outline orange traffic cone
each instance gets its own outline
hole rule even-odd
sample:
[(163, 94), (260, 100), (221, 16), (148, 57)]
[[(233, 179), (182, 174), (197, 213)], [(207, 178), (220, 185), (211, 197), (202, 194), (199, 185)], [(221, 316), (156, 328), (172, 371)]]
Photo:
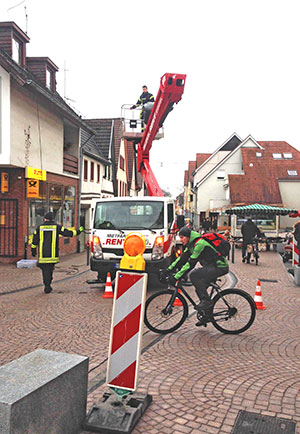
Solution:
[(106, 284), (104, 294), (103, 293), (102, 298), (113, 298), (114, 296), (112, 288), (111, 277), (111, 276), (110, 272), (107, 273), (107, 277)]
[[(182, 303), (178, 297), (176, 297), (174, 302), (173, 305), (174, 306), (182, 306)], [(178, 293), (181, 293), (180, 289), (178, 289)]]
[(257, 282), (255, 295), (254, 298), (255, 306), (256, 304), (256, 309), (260, 309), (262, 310), (266, 309), (266, 306), (264, 306), (262, 298), (261, 288), (261, 284), (259, 280)]

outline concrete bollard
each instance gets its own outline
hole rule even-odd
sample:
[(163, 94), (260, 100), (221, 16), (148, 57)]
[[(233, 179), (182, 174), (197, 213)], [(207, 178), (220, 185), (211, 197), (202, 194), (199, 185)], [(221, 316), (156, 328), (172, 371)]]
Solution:
[(0, 367), (0, 434), (48, 433), (63, 434), (75, 434), (79, 433), (86, 414), (88, 370), (88, 357), (39, 349), (20, 358)]

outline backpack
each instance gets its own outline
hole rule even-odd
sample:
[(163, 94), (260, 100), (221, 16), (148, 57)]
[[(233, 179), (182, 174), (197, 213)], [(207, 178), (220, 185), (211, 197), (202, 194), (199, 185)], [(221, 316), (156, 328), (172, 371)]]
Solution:
[(196, 240), (195, 241), (194, 246), (199, 239), (203, 239), (209, 243), (218, 253), (219, 256), (223, 256), (224, 257), (228, 256), (228, 255), (230, 251), (230, 244), (222, 235), (215, 233), (206, 233)]

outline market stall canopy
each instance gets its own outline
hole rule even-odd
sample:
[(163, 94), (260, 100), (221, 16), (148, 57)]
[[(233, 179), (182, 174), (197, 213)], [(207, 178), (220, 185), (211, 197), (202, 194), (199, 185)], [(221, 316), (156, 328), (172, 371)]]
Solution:
[(288, 215), (292, 213), (297, 213), (298, 211), (294, 209), (291, 209), (282, 207), (278, 207), (260, 204), (250, 204), (252, 205), (240, 206), (235, 207), (225, 210), (226, 214), (249, 215), (253, 215), (251, 216), (258, 215)]

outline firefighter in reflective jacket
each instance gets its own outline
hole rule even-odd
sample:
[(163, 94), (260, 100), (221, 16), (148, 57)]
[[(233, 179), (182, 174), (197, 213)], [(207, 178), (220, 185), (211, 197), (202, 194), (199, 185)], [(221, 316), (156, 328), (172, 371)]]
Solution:
[(42, 271), (44, 287), (44, 292), (49, 294), (52, 290), (51, 283), (52, 281), (55, 264), (59, 262), (59, 235), (67, 237), (71, 237), (79, 235), (84, 229), (82, 226), (77, 230), (69, 230), (54, 222), (54, 217), (52, 212), (47, 212), (44, 217), (44, 223), (38, 226), (34, 233), (31, 248), (32, 256), (35, 257), (37, 253), (37, 246), (39, 251), (38, 260), (38, 265)]
[[(149, 93), (146, 85), (145, 85), (142, 87), (143, 91), (135, 105), (131, 106), (130, 108), (131, 110), (141, 105), (142, 107), (142, 109), (140, 115), (140, 119), (145, 122), (145, 125), (147, 123), (147, 119), (145, 119), (145, 110), (144, 106), (148, 103), (154, 103), (155, 100), (153, 94)], [(142, 133), (144, 129), (144, 128), (143, 124), (142, 127)]]

